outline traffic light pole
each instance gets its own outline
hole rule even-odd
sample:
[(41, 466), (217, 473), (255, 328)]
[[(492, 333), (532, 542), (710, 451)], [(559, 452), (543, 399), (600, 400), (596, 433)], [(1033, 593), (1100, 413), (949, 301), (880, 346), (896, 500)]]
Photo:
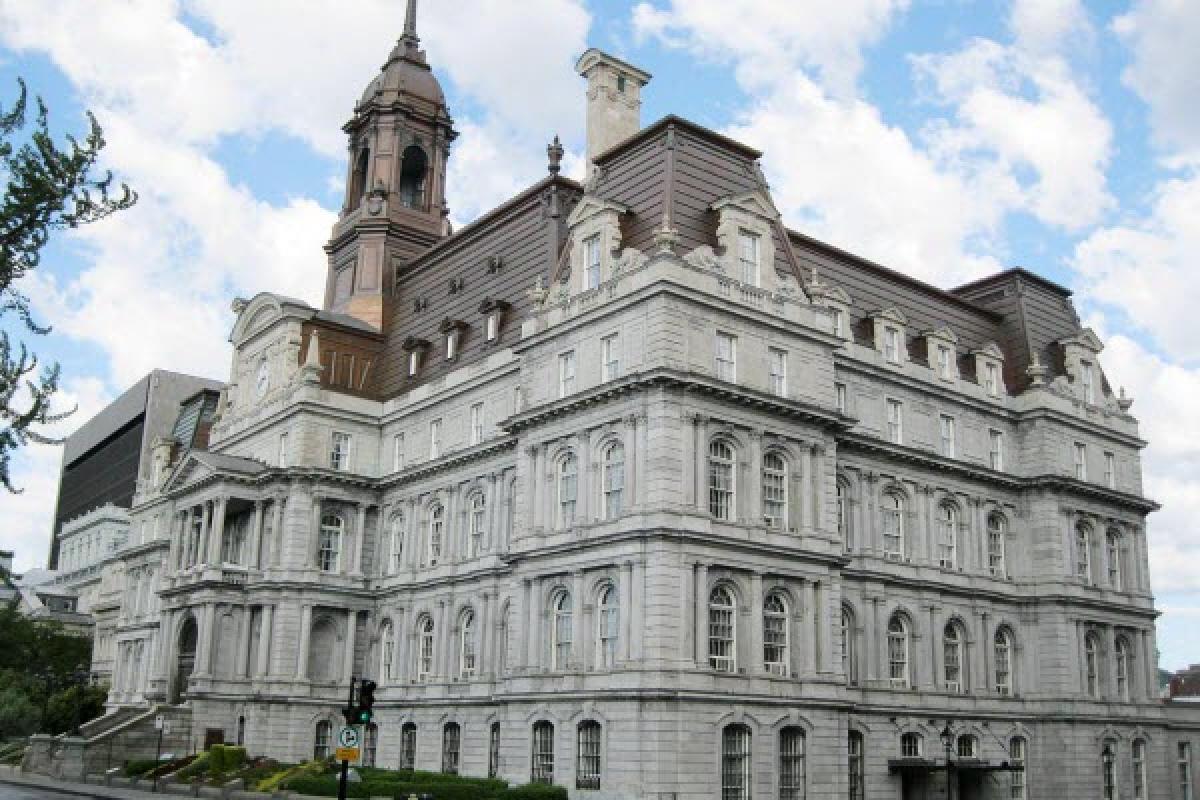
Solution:
[[(341, 760), (341, 766), (338, 793), (338, 800), (346, 800), (348, 773), (348, 768), (349, 762), (346, 760)], [(356, 678), (352, 676), (349, 692), (348, 702), (346, 708), (351, 709), (354, 707)]]

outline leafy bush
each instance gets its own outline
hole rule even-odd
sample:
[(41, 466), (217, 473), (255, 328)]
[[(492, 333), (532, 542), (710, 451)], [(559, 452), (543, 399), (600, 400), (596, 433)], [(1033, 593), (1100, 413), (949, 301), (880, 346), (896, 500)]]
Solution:
[[(406, 800), (410, 795), (429, 795), (435, 800), (494, 800), (501, 798), (508, 800), (566, 800), (566, 793), (552, 794), (542, 793), (529, 796), (515, 795), (511, 798), (505, 792), (510, 791), (503, 781), (464, 778), (438, 773), (440, 781), (412, 783), (364, 778), (361, 782), (347, 782), (347, 796), (358, 798), (386, 795)], [(301, 794), (328, 797), (337, 797), (339, 777), (335, 774), (297, 776), (287, 781), (284, 788)]]
[(144, 759), (142, 760), (134, 760), (126, 762), (123, 769), (123, 774), (128, 777), (136, 777), (144, 775), (154, 770), (158, 763), (155, 759)]
[(273, 792), (281, 788), (284, 783), (301, 776), (310, 775), (319, 775), (327, 766), (325, 762), (309, 761), (298, 765), (288, 766), (258, 781), (254, 789), (259, 792)]
[(246, 761), (246, 751), (244, 747), (215, 744), (209, 747), (209, 770), (212, 775), (223, 774), (237, 769)]
[(36, 731), (40, 717), (40, 711), (29, 698), (25, 689), (14, 687), (0, 688), (0, 738), (11, 736), (26, 736)]
[(210, 758), (210, 754), (207, 752), (200, 754), (189, 764), (176, 774), (176, 778), (180, 780), (188, 780), (198, 775), (207, 770)]

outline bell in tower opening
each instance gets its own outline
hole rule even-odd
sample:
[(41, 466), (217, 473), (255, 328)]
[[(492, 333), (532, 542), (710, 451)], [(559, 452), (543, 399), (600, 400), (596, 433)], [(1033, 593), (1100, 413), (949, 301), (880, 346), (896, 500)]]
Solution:
[(390, 310), (393, 279), (396, 268), (411, 261), (448, 233), (445, 181), (451, 142), (457, 137), (440, 84), (428, 64), (416, 32), (416, 0), (408, 0), (403, 32), (378, 75), (368, 84), (350, 119), (342, 128), (348, 136), (348, 162), (345, 203), (326, 249), (329, 259), (324, 308), (353, 316), (382, 331)]

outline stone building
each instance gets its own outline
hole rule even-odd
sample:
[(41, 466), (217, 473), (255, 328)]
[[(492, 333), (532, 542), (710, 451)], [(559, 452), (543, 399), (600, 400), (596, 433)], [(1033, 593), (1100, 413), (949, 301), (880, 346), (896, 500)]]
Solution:
[(752, 148), (674, 116), (641, 128), (637, 109), (649, 74), (594, 49), (578, 61), (587, 85), (589, 177), (583, 185), (559, 175), (560, 146), (549, 146), (549, 175), (460, 230), (450, 232), (444, 188), (454, 124), (417, 37), (412, 1), (403, 35), (348, 121), (348, 192), (330, 240), (324, 308), (268, 293), (235, 302), (234, 356), (207, 447), (160, 453), (164, 468), (136, 494), (132, 525), (148, 533), (124, 558), (128, 569), (157, 570), (156, 592), (135, 613), (122, 608), (123, 640), (142, 666), (117, 670), (110, 702), (118, 710), (165, 702), (186, 710), (194, 741), (242, 741), (254, 752), (292, 761), (329, 754), (351, 676), (378, 680), (378, 724), (365, 731), (367, 763), (558, 783), (580, 798), (923, 797), (953, 793), (964, 798), (1084, 797), (1190, 799), (1200, 715), (1156, 698), (1154, 609), (1147, 569), (1147, 516), (1157, 506), (1142, 494), (1139, 437), (1129, 398), (1106, 381), (1098, 337), (1079, 323), (1068, 290), (1020, 268), (945, 291), (785, 228)]

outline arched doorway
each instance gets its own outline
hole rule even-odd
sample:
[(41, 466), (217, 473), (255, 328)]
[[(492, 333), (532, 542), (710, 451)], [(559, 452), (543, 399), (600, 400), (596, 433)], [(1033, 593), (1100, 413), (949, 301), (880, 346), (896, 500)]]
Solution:
[(194, 618), (189, 617), (180, 629), (178, 641), (178, 659), (176, 673), (172, 682), (171, 703), (180, 704), (186, 697), (188, 680), (195, 668), (196, 653), (198, 637), (198, 631), (196, 622)]

